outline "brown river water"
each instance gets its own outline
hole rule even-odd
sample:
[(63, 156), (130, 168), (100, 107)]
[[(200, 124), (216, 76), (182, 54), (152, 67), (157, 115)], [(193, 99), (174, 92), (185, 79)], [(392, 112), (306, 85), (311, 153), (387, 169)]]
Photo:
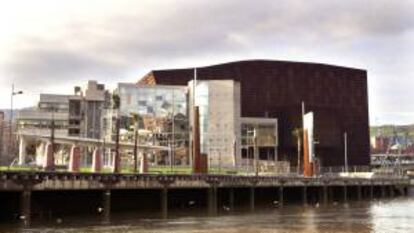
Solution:
[(395, 232), (414, 233), (414, 197), (402, 197), (393, 199), (358, 202), (351, 202), (346, 205), (340, 203), (326, 207), (293, 205), (287, 205), (281, 209), (258, 209), (254, 212), (244, 211), (233, 213), (221, 213), (215, 217), (206, 216), (203, 211), (180, 213), (171, 213), (168, 219), (160, 219), (150, 214), (140, 215), (129, 213), (112, 214), (111, 224), (103, 224), (98, 219), (85, 216), (78, 216), (56, 221), (34, 222), (31, 228), (23, 228), (13, 224), (0, 223), (0, 232), (97, 232), (101, 233), (108, 232), (158, 232), (162, 233), (185, 232), (206, 232), (238, 233), (261, 232), (281, 232), (285, 233), (302, 232), (310, 233), (315, 232), (331, 233), (352, 232), (362, 233), (371, 232), (391, 233)]

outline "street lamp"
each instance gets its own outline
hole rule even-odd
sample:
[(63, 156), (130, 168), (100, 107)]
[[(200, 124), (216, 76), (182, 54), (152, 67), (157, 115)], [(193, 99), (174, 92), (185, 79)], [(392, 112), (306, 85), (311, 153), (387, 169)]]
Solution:
[[(14, 84), (12, 84), (11, 98), (11, 102), (10, 117), (10, 127), (9, 142), (12, 143), (12, 137), (13, 129), (12, 131), (13, 119), (13, 98), (16, 94), (17, 95), (23, 94), (23, 91), (15, 91), (14, 86)], [(9, 152), (10, 154), (10, 151)]]

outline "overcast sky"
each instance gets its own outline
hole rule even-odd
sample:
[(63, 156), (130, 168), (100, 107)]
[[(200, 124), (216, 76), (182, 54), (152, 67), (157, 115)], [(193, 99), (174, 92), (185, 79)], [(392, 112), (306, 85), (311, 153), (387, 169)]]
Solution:
[(90, 0), (52, 1), (0, 1), (0, 108), (9, 108), (11, 83), (25, 94), (15, 97), (15, 107), (24, 107), (36, 104), (39, 93), (72, 93), (73, 85), (81, 85), (89, 79), (96, 79), (112, 87), (118, 82), (135, 82), (152, 69), (188, 67), (212, 64), (235, 60), (254, 59), (268, 59), (319, 62), (368, 69), (370, 124), (394, 123), (399, 124), (414, 123), (414, 1), (356, 0), (312, 0), (288, 0), (251, 1), (236, 0), (138, 1), (94, 1)]

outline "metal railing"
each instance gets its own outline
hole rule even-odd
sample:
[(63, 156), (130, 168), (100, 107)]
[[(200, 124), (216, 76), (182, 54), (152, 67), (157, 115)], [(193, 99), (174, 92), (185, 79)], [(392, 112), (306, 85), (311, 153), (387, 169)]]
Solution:
[(330, 173), (340, 173), (347, 172), (352, 173), (363, 172), (370, 172), (371, 170), (370, 166), (348, 166), (348, 170), (346, 171), (345, 167), (343, 166), (331, 166), (327, 167), (322, 167), (320, 168), (320, 172), (321, 174)]

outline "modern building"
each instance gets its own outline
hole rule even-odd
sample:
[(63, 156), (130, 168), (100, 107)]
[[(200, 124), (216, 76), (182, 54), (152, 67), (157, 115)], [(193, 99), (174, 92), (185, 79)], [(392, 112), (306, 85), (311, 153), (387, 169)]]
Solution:
[[(193, 90), (194, 84), (192, 80), (187, 84), (190, 91), (189, 102), (189, 106), (192, 106), (195, 100), (195, 105), (199, 107), (200, 137), (200, 153), (208, 155), (208, 161), (210, 165), (231, 165), (240, 164), (235, 161), (240, 161), (240, 150), (238, 150), (240, 143), (240, 84), (231, 80), (205, 80), (201, 81), (197, 81), (195, 87), (195, 93)], [(190, 107), (190, 122), (193, 122), (193, 108)]]
[(17, 115), (18, 133), (21, 134), (27, 134), (48, 135), (51, 133), (51, 129), (52, 121), (54, 121), (55, 134), (65, 136), (67, 135), (68, 125), (69, 99), (70, 95), (46, 94), (40, 94), (39, 98), (39, 102), (37, 107), (25, 109), (18, 111)]
[[(49, 94), (40, 94), (38, 106), (18, 111), (17, 118), (17, 133), (19, 136), (19, 164), (24, 164), (29, 161), (25, 155), (30, 155), (32, 159), (36, 160), (36, 164), (41, 163), (44, 149), (45, 143), (38, 140), (30, 139), (26, 136), (47, 136), (52, 135), (52, 130), (55, 137), (63, 137), (67, 136), (100, 139), (102, 128), (102, 112), (110, 103), (110, 95), (105, 86), (94, 81), (89, 81), (84, 91), (79, 87), (75, 87), (75, 93), (71, 95)], [(62, 148), (69, 150), (68, 148)]]
[[(344, 164), (344, 151), (345, 145), (343, 133), (347, 133), (348, 165), (369, 165), (369, 153), (370, 149), (369, 140), (368, 102), (367, 87), (367, 74), (366, 70), (324, 64), (265, 60), (252, 60), (248, 61), (240, 61), (197, 68), (197, 80), (233, 80), (240, 83), (241, 113), (241, 118), (277, 118), (278, 126), (278, 159), (290, 161), (294, 166), (297, 162), (297, 151), (296, 140), (293, 134), (294, 129), (302, 127), (302, 102), (306, 112), (313, 111), (315, 118), (315, 154), (322, 166), (340, 166)], [(194, 68), (186, 69), (156, 70), (150, 72), (139, 81), (138, 85), (185, 85), (194, 78)]]
[(94, 81), (89, 81), (83, 93), (81, 87), (75, 87), (75, 93), (72, 95), (46, 94), (40, 94), (39, 102), (37, 107), (18, 111), (17, 117), (19, 131), (32, 131), (33, 133), (44, 134), (50, 133), (51, 123), (53, 121), (56, 135), (85, 137), (88, 138), (100, 138), (101, 124), (101, 111), (108, 106), (110, 102), (110, 96), (109, 91), (105, 90), (105, 86)]
[[(120, 141), (134, 142), (134, 131), (136, 126), (140, 136), (139, 143), (171, 147), (172, 156), (175, 164), (188, 164), (188, 136), (189, 124), (188, 119), (187, 86), (166, 86), (160, 85), (154, 86), (138, 85), (131, 83), (119, 83), (113, 94), (119, 98), (119, 105), (114, 109), (107, 111), (103, 121), (106, 134), (105, 139), (115, 141), (116, 135), (116, 120), (120, 121)], [(162, 151), (150, 158), (154, 163), (161, 164), (169, 164), (171, 159), (168, 153)], [(138, 116), (138, 123), (133, 120), (134, 114)]]

